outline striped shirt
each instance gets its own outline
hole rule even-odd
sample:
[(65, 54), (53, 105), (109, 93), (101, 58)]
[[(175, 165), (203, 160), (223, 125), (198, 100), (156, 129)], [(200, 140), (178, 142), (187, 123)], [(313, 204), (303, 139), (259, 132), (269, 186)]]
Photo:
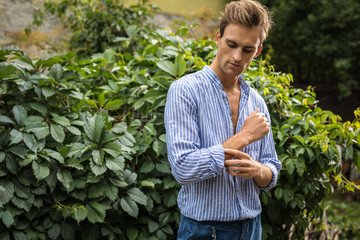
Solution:
[[(172, 173), (178, 183), (182, 185), (178, 197), (178, 205), (183, 216), (199, 221), (233, 221), (257, 217), (261, 211), (261, 203), (258, 195), (260, 190), (268, 190), (276, 185), (277, 177), (280, 170), (281, 164), (277, 157), (271, 132), (262, 139), (246, 146), (242, 151), (248, 154), (254, 159), (269, 167), (273, 174), (271, 184), (265, 188), (259, 188), (252, 179), (239, 178), (228, 174), (225, 170), (224, 163), (225, 155), (222, 143), (234, 134), (229, 101), (227, 95), (224, 91), (220, 80), (209, 66), (205, 66), (202, 70), (185, 76), (173, 82), (168, 92), (165, 110), (165, 123), (167, 138), (168, 158), (172, 169)], [(261, 96), (247, 85), (244, 79), (240, 77), (241, 94), (239, 106), (239, 115), (236, 129), (239, 133), (246, 118), (257, 108), (270, 119), (267, 107)]]

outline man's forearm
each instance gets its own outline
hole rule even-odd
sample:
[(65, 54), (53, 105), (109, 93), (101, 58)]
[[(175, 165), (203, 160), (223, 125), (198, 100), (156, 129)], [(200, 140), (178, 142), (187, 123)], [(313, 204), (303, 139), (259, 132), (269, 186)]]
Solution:
[(225, 150), (226, 149), (234, 149), (241, 150), (247, 146), (250, 142), (248, 138), (241, 132), (238, 133), (224, 141), (222, 144)]
[(256, 176), (253, 178), (255, 182), (259, 187), (264, 188), (270, 185), (270, 184), (272, 180), (272, 176), (273, 176), (272, 172), (270, 168), (260, 163), (258, 164), (261, 164), (261, 168), (260, 173), (258, 176)]

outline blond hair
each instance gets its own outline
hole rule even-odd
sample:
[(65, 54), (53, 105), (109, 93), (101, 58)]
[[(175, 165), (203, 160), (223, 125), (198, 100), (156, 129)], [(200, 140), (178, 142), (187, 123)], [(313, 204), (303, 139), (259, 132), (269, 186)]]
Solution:
[(255, 27), (261, 27), (261, 34), (260, 38), (261, 44), (265, 40), (268, 35), (270, 29), (272, 24), (272, 21), (269, 15), (267, 8), (258, 2), (251, 0), (241, 0), (239, 1), (234, 1), (227, 4), (225, 8), (225, 11), (220, 18), (220, 27), (219, 29), (220, 33), (220, 37), (222, 37), (225, 29), (228, 24), (240, 24), (250, 28)]

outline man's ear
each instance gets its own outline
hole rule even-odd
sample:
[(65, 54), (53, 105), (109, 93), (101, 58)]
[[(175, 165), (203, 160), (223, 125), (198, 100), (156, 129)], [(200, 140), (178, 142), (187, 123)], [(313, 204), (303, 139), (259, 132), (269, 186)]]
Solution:
[(217, 46), (219, 47), (220, 43), (220, 32), (219, 29), (216, 33), (215, 40)]
[(262, 43), (258, 48), (258, 49), (254, 57), (255, 58), (259, 55), (260, 55), (261, 52), (263, 48), (263, 47)]

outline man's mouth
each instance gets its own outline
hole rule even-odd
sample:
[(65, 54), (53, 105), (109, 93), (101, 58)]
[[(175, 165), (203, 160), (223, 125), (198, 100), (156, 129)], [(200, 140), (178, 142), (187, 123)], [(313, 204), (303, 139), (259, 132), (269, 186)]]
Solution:
[(229, 62), (229, 64), (235, 67), (241, 67), (241, 65), (235, 63)]

